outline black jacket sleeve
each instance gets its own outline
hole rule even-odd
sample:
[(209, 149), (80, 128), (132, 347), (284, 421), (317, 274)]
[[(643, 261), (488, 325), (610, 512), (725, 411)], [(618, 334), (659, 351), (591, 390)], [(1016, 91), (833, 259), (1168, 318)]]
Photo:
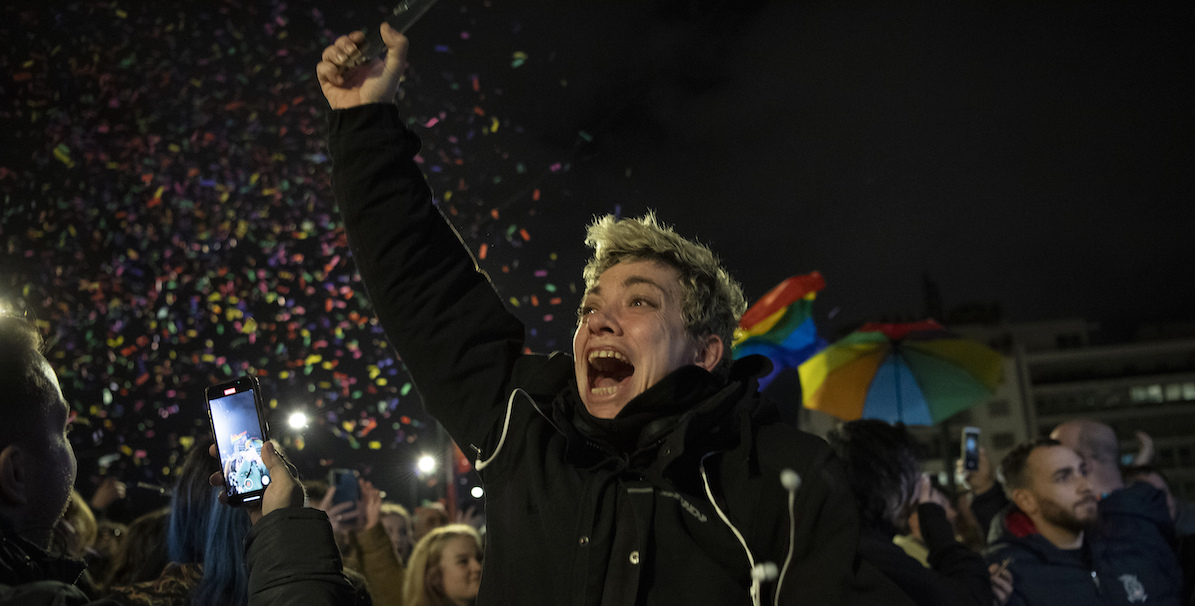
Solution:
[(992, 588), (985, 561), (980, 554), (973, 552), (955, 539), (952, 526), (946, 517), (944, 508), (931, 502), (918, 505), (918, 517), (922, 535), (929, 549), (928, 562), (933, 569), (947, 579), (959, 596), (959, 603), (968, 603), (961, 598), (969, 594), (972, 603), (986, 605), (990, 604), (992, 599)]
[(457, 234), (433, 203), (432, 194), (414, 158), (421, 146), (417, 137), (404, 127), (393, 104), (374, 104), (334, 111), (330, 116), (330, 152), (333, 159), (333, 187), (345, 224), (351, 250), (369, 296), (388, 338), (410, 371), (426, 407), (466, 452), (471, 444), (483, 455), (498, 442), (512, 371), (521, 356), (525, 327), (509, 313)]
[(864, 558), (878, 568), (920, 606), (991, 606), (992, 594), (986, 564), (980, 555), (972, 553), (954, 539), (943, 509), (937, 504), (921, 504), (918, 509), (923, 534), (930, 548), (929, 560), (933, 568), (928, 570), (892, 542), (890, 536), (873, 530), (867, 531), (860, 541), (860, 551)]
[(254, 606), (300, 604), (323, 605), (355, 605), (358, 598), (353, 587), (343, 573), (341, 557), (333, 536), (330, 524), (324, 512), (308, 508), (284, 508), (270, 513), (254, 524), (246, 540), (247, 561), (249, 570), (249, 605)]
[(995, 482), (992, 488), (985, 492), (974, 496), (970, 506), (987, 543), (992, 544), (994, 536), (999, 536), (999, 530), (992, 530), (992, 522), (999, 517), (1000, 512), (1004, 510), (1010, 503), (1000, 482)]

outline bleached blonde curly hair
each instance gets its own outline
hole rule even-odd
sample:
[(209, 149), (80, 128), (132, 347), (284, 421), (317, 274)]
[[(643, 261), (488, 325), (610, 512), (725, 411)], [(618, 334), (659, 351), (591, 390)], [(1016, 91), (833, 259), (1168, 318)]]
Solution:
[(609, 215), (597, 219), (588, 227), (585, 243), (595, 252), (583, 270), (586, 292), (595, 287), (600, 276), (609, 268), (623, 261), (654, 260), (668, 264), (678, 270), (683, 291), (682, 320), (689, 335), (697, 340), (713, 334), (721, 338), (724, 350), (719, 369), (728, 369), (731, 363), (730, 349), (734, 332), (747, 306), (741, 287), (722, 266), (720, 261), (708, 247), (680, 236), (669, 226), (660, 224), (654, 213), (650, 211), (641, 218), (619, 218)]

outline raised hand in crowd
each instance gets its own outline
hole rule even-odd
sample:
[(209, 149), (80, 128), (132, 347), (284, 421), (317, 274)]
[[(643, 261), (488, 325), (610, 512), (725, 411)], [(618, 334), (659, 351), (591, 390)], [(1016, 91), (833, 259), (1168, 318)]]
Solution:
[(124, 499), (127, 495), (127, 485), (123, 482), (114, 476), (106, 476), (91, 498), (89, 505), (95, 511), (104, 511), (111, 505), (117, 501)]
[(1134, 435), (1138, 445), (1138, 450), (1132, 459), (1131, 466), (1138, 467), (1150, 465), (1154, 459), (1155, 449), (1152, 437), (1147, 433), (1143, 431), (1137, 430)]
[(381, 519), (382, 492), (367, 480), (359, 480), (360, 494), (360, 526), (359, 531), (366, 531), (372, 529), (380, 523)]
[(968, 488), (976, 495), (988, 492), (995, 484), (996, 479), (994, 467), (989, 458), (984, 447), (980, 446), (978, 450), (978, 465), (976, 470), (967, 470), (964, 466), (964, 462), (961, 458), (956, 460), (956, 477), (962, 485)]
[(331, 522), (334, 534), (339, 537), (346, 533), (358, 530), (361, 522), (361, 511), (357, 501), (347, 501), (334, 504), (336, 486), (330, 486), (318, 505), (312, 505), (312, 507), (325, 512)]
[(477, 506), (473, 506), (462, 509), (455, 510), (454, 523), (467, 525), (479, 530), (485, 523), (483, 512)]
[(366, 104), (392, 101), (397, 93), (398, 85), (406, 65), (406, 57), (409, 44), (407, 38), (384, 22), (381, 27), (382, 38), (388, 50), (383, 61), (372, 61), (355, 68), (342, 71), (342, 67), (359, 52), (358, 45), (364, 41), (366, 35), (359, 31), (340, 37), (323, 51), (321, 62), (316, 67), (317, 78), (322, 90), (332, 109), (344, 109)]
[(934, 503), (939, 505), (945, 510), (949, 511), (953, 507), (942, 492), (934, 488), (928, 474), (922, 473), (917, 485), (914, 500), (917, 504)]

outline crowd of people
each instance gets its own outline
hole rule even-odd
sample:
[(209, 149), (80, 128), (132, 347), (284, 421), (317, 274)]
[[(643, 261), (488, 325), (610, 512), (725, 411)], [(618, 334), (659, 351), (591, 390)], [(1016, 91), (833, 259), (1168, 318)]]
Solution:
[[(263, 459), (276, 481), (262, 507), (253, 509), (231, 507), (222, 501), (223, 491), (211, 481), (223, 477), (210, 438), (200, 438), (187, 453), (168, 506), (145, 514), (126, 525), (105, 519), (104, 508), (122, 497), (112, 481), (89, 501), (72, 489), (77, 462), (66, 438), (71, 422), (55, 376), (41, 352), (41, 335), (24, 318), (0, 316), (0, 387), (8, 391), (5, 406), (7, 423), (0, 435), (0, 468), (7, 474), (0, 483), (0, 604), (227, 605), (258, 603), (300, 603), (323, 596), (331, 603), (412, 605), (469, 604), (477, 595), (483, 539), (477, 528), (428, 515), (442, 524), (420, 535), (404, 507), (383, 501), (380, 491), (366, 480), (359, 480), (360, 499), (332, 506), (333, 489), (313, 481), (305, 489), (292, 475), (274, 443), (263, 448)], [(267, 516), (274, 523), (262, 522), (264, 515), (283, 507), (291, 510)]]
[(535, 355), (524, 348), (525, 327), (509, 312), (439, 209), (414, 157), (420, 147), (393, 105), (408, 46), (404, 36), (384, 25), (385, 57), (350, 70), (363, 35), (342, 36), (325, 49), (316, 74), (329, 104), (334, 186), (355, 260), (387, 337), (407, 363), (429, 410), (461, 446), (471, 450), (488, 494), (484, 530), (431, 515), (415, 520), (366, 480), (359, 480), (359, 499), (337, 504), (334, 486), (304, 485), (280, 446), (266, 441), (260, 456), (271, 480), (259, 502), (229, 507), (212, 441), (199, 438), (187, 453), (167, 508), (147, 514), (126, 527), (107, 525), (72, 488), (76, 474), (68, 406), (35, 327), (19, 317), (0, 317), (0, 390), (6, 422), (0, 427), (0, 604), (558, 604), (914, 604), (935, 605), (1188, 604), (1192, 603), (1191, 506), (1168, 495), (1164, 476), (1145, 466), (1122, 472), (1114, 431), (1090, 420), (1061, 424), (1050, 438), (1017, 446), (994, 468), (982, 451), (977, 470), (961, 469), (961, 496), (921, 474), (914, 444), (903, 427), (872, 419), (845, 423), (824, 441), (789, 424), (757, 388), (771, 365), (759, 356), (732, 360), (728, 343), (747, 302), (711, 250), (678, 235), (651, 215), (636, 219), (598, 218), (585, 241), (593, 248), (571, 354)]
[[(428, 509), (418, 524), (401, 504), (386, 502), (369, 481), (359, 480), (359, 500), (334, 504), (335, 488), (317, 480), (298, 488), (292, 471), (274, 443), (262, 451), (272, 477), (284, 478), (259, 511), (222, 504), (221, 473), (210, 439), (199, 439), (185, 457), (169, 506), (144, 514), (127, 526), (105, 519), (104, 509), (124, 495), (109, 481), (89, 501), (70, 488), (75, 460), (61, 436), (69, 424), (53, 372), (38, 352), (39, 334), (24, 319), (0, 316), (0, 388), (14, 397), (9, 406), (13, 421), (0, 438), (0, 531), (0, 604), (91, 603), (145, 606), (305, 603), (384, 604), (397, 606), (474, 604), (480, 590), (486, 526), (450, 523), (441, 510)], [(846, 422), (828, 436), (831, 448), (842, 464), (858, 525), (859, 577), (870, 567), (881, 573), (867, 581), (886, 587), (878, 592), (862, 588), (851, 603), (1019, 605), (1056, 604), (1195, 604), (1195, 504), (1174, 498), (1163, 474), (1140, 458), (1121, 470), (1117, 436), (1107, 425), (1083, 419), (1063, 423), (1047, 438), (1020, 445), (995, 466), (981, 447), (977, 469), (967, 470), (959, 459), (955, 486), (937, 484), (920, 471), (914, 442), (903, 426), (870, 419)], [(56, 478), (60, 482), (31, 482), (30, 477)], [(626, 603), (654, 603), (639, 597)], [(274, 527), (261, 522), (268, 512)]]

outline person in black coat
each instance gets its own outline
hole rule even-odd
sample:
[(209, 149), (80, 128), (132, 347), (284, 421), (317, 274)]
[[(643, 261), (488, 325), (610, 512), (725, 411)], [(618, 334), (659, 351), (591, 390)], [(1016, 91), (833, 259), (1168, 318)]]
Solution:
[[(861, 516), (860, 554), (891, 579), (918, 604), (924, 606), (992, 606), (993, 594), (989, 572), (982, 557), (957, 541), (944, 508), (933, 500), (929, 480), (919, 474), (912, 443), (903, 425), (894, 426), (879, 420), (865, 419), (846, 423), (829, 435), (831, 445), (847, 465), (848, 478)], [(913, 509), (917, 511), (922, 536), (929, 551), (927, 568), (892, 542)]]
[(524, 351), (525, 327), (508, 309), (437, 205), (415, 159), (421, 145), (393, 104), (408, 45), (404, 36), (383, 25), (386, 57), (351, 69), (365, 35), (343, 36), (325, 50), (316, 74), (330, 106), (329, 148), (333, 163), (333, 185), (353, 257), (387, 338), (407, 365), (425, 406), (463, 450), (471, 453), (486, 489), (487, 551), (477, 604), (854, 604), (908, 602), (891, 582), (856, 557), (858, 524), (841, 466), (825, 442), (786, 423), (758, 391), (758, 379), (770, 372), (770, 362), (758, 356), (732, 361), (729, 344), (747, 302), (710, 249), (681, 237), (650, 215), (636, 219), (602, 218), (590, 226), (587, 240), (595, 254), (584, 272), (585, 286), (571, 353), (539, 355)]

